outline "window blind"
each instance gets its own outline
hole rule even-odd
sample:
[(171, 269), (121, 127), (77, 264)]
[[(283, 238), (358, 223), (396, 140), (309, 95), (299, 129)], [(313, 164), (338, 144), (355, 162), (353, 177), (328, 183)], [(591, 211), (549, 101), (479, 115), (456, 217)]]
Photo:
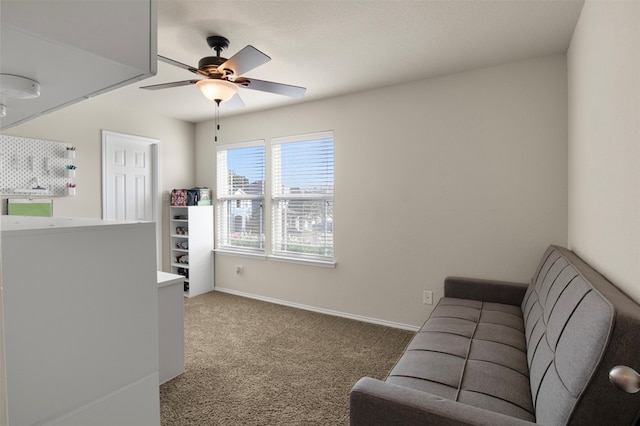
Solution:
[(271, 139), (272, 179), (271, 207), (272, 215), (272, 251), (275, 256), (297, 257), (323, 261), (333, 260), (333, 205), (334, 183), (334, 145), (333, 132), (323, 132), (311, 134)]
[(265, 148), (264, 141), (256, 141), (233, 145), (233, 147), (217, 146), (217, 212), (216, 247), (220, 249), (226, 249), (248, 251), (264, 251), (264, 214)]

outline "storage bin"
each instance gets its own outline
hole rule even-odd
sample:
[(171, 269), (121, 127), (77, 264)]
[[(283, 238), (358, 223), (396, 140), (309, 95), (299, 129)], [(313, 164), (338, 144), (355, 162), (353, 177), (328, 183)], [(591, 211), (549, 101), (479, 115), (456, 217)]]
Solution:
[(171, 195), (171, 205), (174, 206), (186, 206), (187, 204), (187, 190), (185, 189), (173, 189)]
[(188, 190), (187, 195), (187, 205), (193, 206), (198, 205), (211, 205), (211, 189), (204, 187), (195, 187)]

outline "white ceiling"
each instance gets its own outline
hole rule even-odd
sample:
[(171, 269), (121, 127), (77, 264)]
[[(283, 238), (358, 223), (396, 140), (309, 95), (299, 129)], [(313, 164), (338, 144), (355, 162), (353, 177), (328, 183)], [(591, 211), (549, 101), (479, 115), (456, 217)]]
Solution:
[[(417, 80), (521, 59), (566, 52), (584, 0), (470, 0), (284, 1), (234, 1), (158, 0), (158, 54), (196, 67), (200, 57), (216, 55), (207, 47), (206, 36), (221, 35), (230, 40), (230, 47), (221, 55), (228, 58), (249, 43), (273, 58), (270, 62), (246, 73), (248, 77), (306, 87), (308, 91), (302, 100), (243, 89), (239, 92), (246, 106), (239, 110), (221, 110), (221, 115), (243, 113)], [(157, 76), (103, 95), (107, 99), (186, 121), (197, 122), (213, 119), (215, 105), (204, 98), (194, 85), (155, 91), (141, 90), (140, 86), (197, 78), (193, 73), (159, 62)]]

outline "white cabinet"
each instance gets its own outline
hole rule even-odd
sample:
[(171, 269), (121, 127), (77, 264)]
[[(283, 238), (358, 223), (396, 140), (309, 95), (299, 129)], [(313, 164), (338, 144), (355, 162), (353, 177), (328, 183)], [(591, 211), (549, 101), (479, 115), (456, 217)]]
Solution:
[(154, 223), (126, 223), (96, 220), (9, 216), (1, 216), (2, 290), (8, 422), (9, 426), (32, 425), (160, 425), (159, 376), (158, 298)]
[(214, 290), (214, 269), (213, 246), (214, 237), (213, 222), (213, 206), (188, 206), (184, 207), (170, 206), (170, 240), (171, 272), (185, 277), (184, 295), (190, 297)]
[(185, 364), (184, 349), (184, 306), (183, 287), (184, 277), (158, 270), (158, 304), (159, 326), (159, 379), (161, 384), (183, 373)]

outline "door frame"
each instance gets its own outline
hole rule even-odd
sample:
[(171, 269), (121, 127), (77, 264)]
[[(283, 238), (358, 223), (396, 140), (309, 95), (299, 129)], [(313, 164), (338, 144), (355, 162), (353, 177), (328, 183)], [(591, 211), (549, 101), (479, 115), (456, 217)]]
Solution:
[(106, 161), (107, 157), (108, 141), (108, 136), (117, 136), (126, 138), (135, 141), (146, 143), (151, 145), (152, 178), (152, 203), (153, 207), (152, 212), (152, 219), (156, 224), (156, 248), (157, 270), (162, 270), (162, 197), (160, 183), (160, 163), (159, 159), (160, 153), (160, 140), (152, 138), (134, 135), (102, 129), (101, 131), (102, 139), (102, 158), (101, 162), (102, 170), (101, 186), (102, 208), (102, 218), (105, 219), (107, 214), (107, 194), (106, 196), (107, 168)]

